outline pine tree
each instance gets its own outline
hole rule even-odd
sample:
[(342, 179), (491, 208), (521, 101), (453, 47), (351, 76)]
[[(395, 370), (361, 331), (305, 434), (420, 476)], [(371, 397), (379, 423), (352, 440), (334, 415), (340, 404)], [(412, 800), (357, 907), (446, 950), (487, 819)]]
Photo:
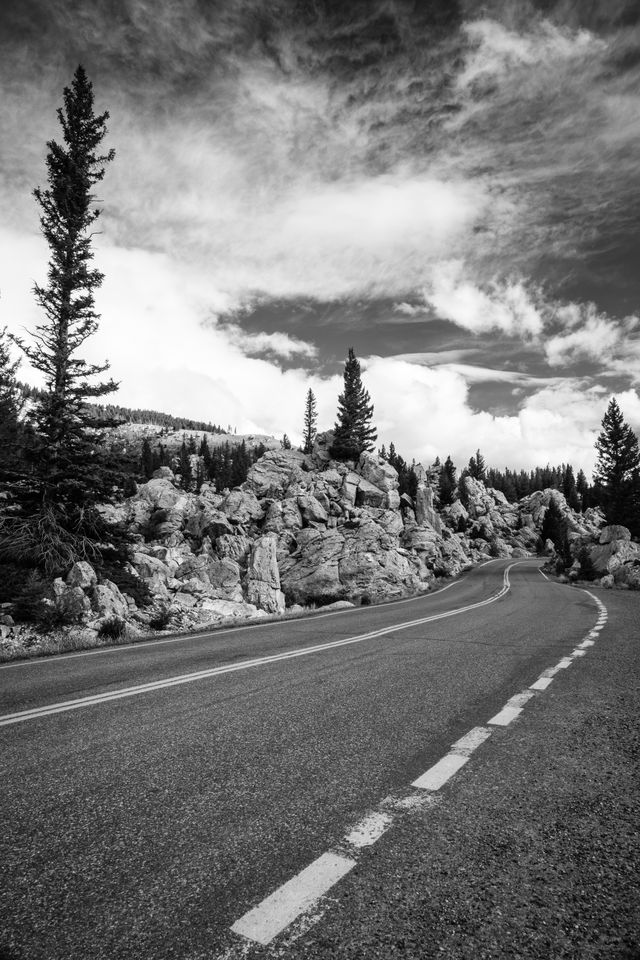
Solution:
[(21, 430), (19, 420), (19, 415), (24, 402), (16, 380), (16, 371), (19, 365), (19, 361), (12, 361), (6, 334), (6, 327), (0, 331), (0, 482), (11, 481), (19, 471), (19, 460), (22, 452), (19, 448)]
[(576, 511), (580, 509), (580, 501), (578, 495), (575, 479), (572, 466), (570, 464), (565, 467), (562, 483), (562, 491), (569, 506)]
[(280, 443), (282, 449), (287, 450), (292, 449), (291, 441), (285, 432)]
[(78, 66), (71, 86), (64, 89), (64, 107), (57, 111), (63, 134), (63, 145), (49, 140), (47, 147), (48, 188), (36, 188), (34, 195), (41, 210), (40, 224), (50, 250), (47, 286), (34, 286), (36, 299), (46, 317), (33, 334), (33, 345), (17, 341), (32, 365), (43, 374), (46, 388), (36, 402), (30, 418), (38, 439), (37, 462), (40, 501), (44, 505), (54, 502), (57, 506), (85, 508), (97, 500), (107, 498), (113, 482), (99, 456), (99, 428), (110, 424), (96, 419), (86, 408), (87, 400), (113, 392), (118, 386), (111, 380), (99, 383), (90, 382), (92, 378), (105, 372), (109, 364), (91, 365), (76, 354), (88, 338), (96, 332), (99, 318), (95, 310), (94, 291), (102, 284), (103, 274), (92, 266), (92, 228), (101, 212), (94, 207), (92, 189), (104, 176), (105, 164), (114, 158), (114, 150), (102, 155), (97, 151), (106, 134), (107, 113), (95, 116), (93, 108), (93, 89), (83, 68)]
[(331, 456), (340, 460), (357, 460), (362, 452), (373, 450), (378, 431), (371, 424), (374, 409), (369, 396), (361, 381), (360, 362), (356, 359), (353, 347), (349, 349), (344, 371), (344, 391), (340, 395), (338, 401), (338, 418), (335, 426), (334, 440), (330, 449)]
[(303, 453), (310, 454), (313, 450), (313, 444), (317, 431), (316, 427), (317, 421), (317, 417), (316, 400), (313, 391), (309, 388), (306, 399), (304, 421), (303, 444)]
[(439, 497), (441, 506), (449, 505), (453, 503), (455, 497), (456, 487), (456, 469), (450, 456), (447, 456), (445, 463), (440, 469)]
[(93, 378), (105, 372), (109, 364), (93, 365), (78, 357), (78, 350), (97, 329), (99, 317), (95, 310), (94, 291), (102, 284), (103, 274), (91, 266), (93, 227), (100, 214), (92, 189), (104, 176), (106, 163), (114, 159), (113, 149), (102, 155), (99, 150), (106, 133), (107, 113), (94, 115), (92, 86), (80, 65), (63, 96), (65, 106), (57, 111), (62, 130), (62, 145), (52, 140), (47, 143), (48, 187), (35, 189), (34, 196), (40, 208), (40, 224), (50, 252), (46, 286), (34, 285), (35, 297), (45, 316), (28, 343), (13, 337), (35, 369), (43, 375), (45, 388), (37, 397), (28, 418), (34, 441), (26, 448), (30, 467), (20, 484), (21, 514), (4, 523), (0, 532), (0, 553), (33, 561), (47, 572), (62, 571), (78, 558), (100, 561), (106, 526), (95, 509), (97, 503), (112, 499), (114, 487), (123, 480), (110, 466), (102, 452), (100, 430), (112, 422), (96, 419), (86, 402), (117, 390), (115, 381), (95, 382)]
[(140, 468), (142, 474), (147, 481), (152, 478), (155, 469), (153, 453), (151, 447), (148, 437), (145, 436), (143, 440), (141, 453)]
[(579, 469), (576, 479), (576, 489), (580, 502), (580, 509), (583, 511), (591, 506), (590, 493), (589, 487), (586, 476), (583, 470)]
[(631, 428), (624, 420), (616, 399), (612, 398), (602, 421), (602, 430), (595, 444), (598, 456), (594, 477), (595, 482), (599, 490), (602, 505), (608, 522), (626, 525), (635, 533), (639, 532), (640, 524), (640, 451), (637, 437)]
[(190, 455), (186, 441), (183, 439), (180, 450), (178, 471), (180, 474), (182, 488), (188, 492), (191, 488), (193, 477), (193, 472), (191, 462)]
[(483, 482), (486, 476), (486, 466), (485, 461), (479, 449), (477, 449), (475, 458), (472, 456), (469, 461), (468, 470), (469, 475), (478, 481)]

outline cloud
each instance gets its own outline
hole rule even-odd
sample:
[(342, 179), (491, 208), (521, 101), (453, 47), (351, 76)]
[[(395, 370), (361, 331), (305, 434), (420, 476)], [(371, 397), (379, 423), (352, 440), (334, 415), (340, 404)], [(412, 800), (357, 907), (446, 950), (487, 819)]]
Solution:
[(450, 261), (440, 264), (435, 271), (430, 287), (425, 290), (425, 300), (438, 316), (474, 333), (497, 330), (507, 334), (531, 338), (539, 335), (543, 327), (543, 318), (532, 297), (521, 281), (491, 281), (484, 290), (464, 279), (462, 263)]
[(548, 20), (542, 20), (529, 26), (525, 32), (512, 31), (496, 20), (482, 19), (466, 23), (463, 28), (471, 44), (471, 49), (463, 69), (456, 78), (456, 84), (460, 90), (471, 87), (480, 79), (505, 80), (511, 77), (518, 67), (548, 67), (558, 61), (562, 63), (601, 51), (606, 47), (605, 42), (585, 29), (575, 32), (561, 28)]
[(570, 332), (556, 335), (546, 340), (544, 347), (547, 360), (551, 366), (558, 366), (586, 358), (608, 365), (618, 348), (623, 347), (629, 334), (638, 328), (640, 321), (639, 317), (629, 317), (621, 322), (615, 322), (610, 318), (597, 312), (594, 304), (590, 303), (579, 309), (573, 304), (562, 309), (559, 314), (569, 318)]
[(263, 332), (251, 333), (244, 331), (237, 325), (225, 324), (222, 329), (229, 342), (240, 348), (247, 355), (253, 355), (265, 353), (286, 360), (290, 360), (295, 357), (312, 359), (317, 356), (318, 351), (315, 345), (282, 332), (267, 333)]

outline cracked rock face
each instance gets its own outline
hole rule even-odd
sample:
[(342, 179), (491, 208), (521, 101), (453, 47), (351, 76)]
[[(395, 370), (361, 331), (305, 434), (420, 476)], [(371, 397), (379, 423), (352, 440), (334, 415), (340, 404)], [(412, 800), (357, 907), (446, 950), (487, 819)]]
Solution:
[(322, 434), (310, 455), (294, 450), (270, 450), (250, 469), (245, 484), (218, 494), (211, 483), (203, 483), (199, 494), (179, 490), (175, 476), (165, 467), (126, 502), (105, 509), (108, 516), (128, 523), (137, 540), (127, 574), (140, 579), (151, 593), (152, 607), (136, 609), (133, 598), (108, 580), (102, 581), (89, 564), (74, 564), (66, 580), (54, 583), (55, 603), (68, 609), (83, 622), (93, 624), (109, 616), (121, 616), (144, 626), (163, 608), (171, 615), (170, 630), (230, 618), (248, 618), (283, 612), (286, 606), (366, 602), (401, 597), (427, 590), (436, 577), (453, 576), (491, 557), (525, 557), (536, 550), (548, 505), (553, 499), (567, 523), (572, 550), (587, 545), (597, 569), (615, 584), (640, 585), (640, 550), (623, 527), (605, 527), (598, 511), (575, 514), (558, 491), (539, 491), (517, 504), (508, 503), (502, 494), (467, 476), (459, 499), (440, 511), (433, 471), (417, 466), (418, 484), (415, 498), (399, 493), (397, 471), (374, 453), (364, 453), (357, 462), (343, 463), (330, 459), (331, 434)]

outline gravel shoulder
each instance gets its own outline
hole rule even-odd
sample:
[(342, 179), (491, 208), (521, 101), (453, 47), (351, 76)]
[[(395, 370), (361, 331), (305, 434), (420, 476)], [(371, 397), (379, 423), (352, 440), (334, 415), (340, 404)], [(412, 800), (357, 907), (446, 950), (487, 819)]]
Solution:
[(520, 718), (509, 727), (495, 732), (462, 772), (444, 787), (435, 805), (407, 817), (382, 838), (336, 891), (337, 904), (292, 947), (296, 958), (449, 958), (455, 960), (498, 960), (509, 958), (556, 960), (637, 960), (640, 956), (640, 771), (638, 767), (640, 736), (640, 595), (596, 590), (609, 610), (609, 621), (589, 654), (559, 673), (549, 688), (528, 704)]

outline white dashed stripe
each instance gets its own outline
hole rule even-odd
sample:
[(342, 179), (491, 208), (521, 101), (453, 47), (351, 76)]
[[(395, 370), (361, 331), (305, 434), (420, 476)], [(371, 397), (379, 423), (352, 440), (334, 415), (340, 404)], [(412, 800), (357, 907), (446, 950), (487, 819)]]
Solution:
[(491, 725), (500, 726), (507, 726), (522, 713), (522, 708), (505, 706), (493, 717), (487, 722)]
[(412, 786), (420, 789), (432, 791), (437, 791), (468, 762), (469, 757), (462, 754), (450, 753), (445, 756), (418, 778), (412, 782)]
[(364, 818), (345, 836), (344, 842), (353, 847), (360, 848), (370, 846), (378, 840), (392, 825), (393, 819), (391, 815), (382, 811), (375, 811)]
[(553, 680), (553, 677), (547, 676), (542, 676), (530, 686), (530, 690), (542, 691), (546, 690)]
[(356, 863), (353, 859), (329, 852), (325, 853), (233, 924), (232, 931), (248, 939), (263, 945), (267, 945), (302, 913), (312, 907), (328, 890), (353, 869)]
[(487, 727), (479, 726), (473, 728), (466, 734), (452, 745), (451, 749), (451, 753), (469, 756), (491, 736), (492, 731)]

